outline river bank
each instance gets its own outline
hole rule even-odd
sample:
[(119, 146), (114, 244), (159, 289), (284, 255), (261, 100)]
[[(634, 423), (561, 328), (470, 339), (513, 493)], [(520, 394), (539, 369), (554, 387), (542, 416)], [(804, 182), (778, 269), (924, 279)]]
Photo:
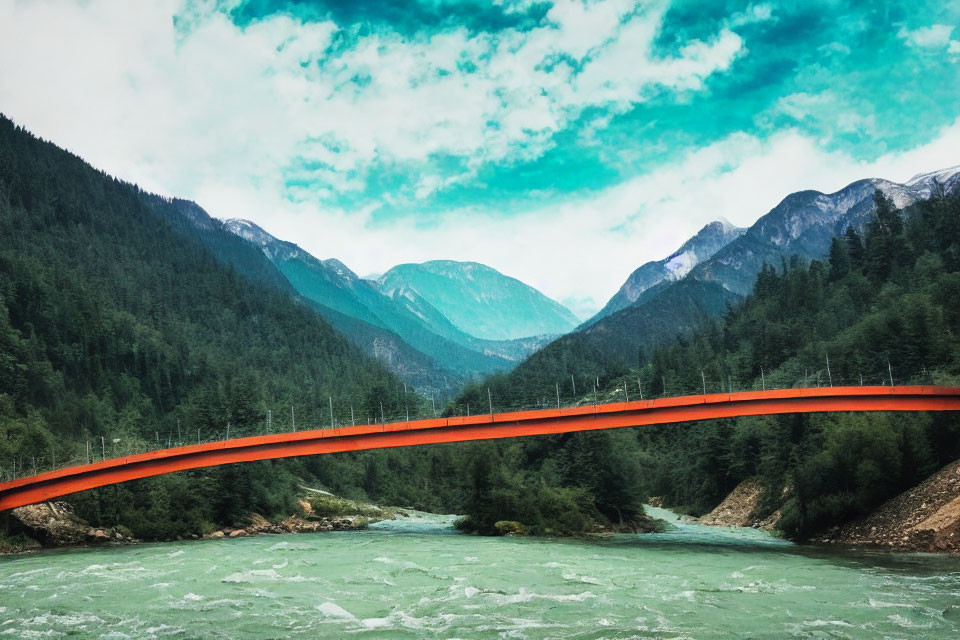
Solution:
[[(811, 540), (819, 544), (840, 546), (881, 548), (904, 552), (960, 553), (960, 461), (954, 461), (919, 485), (893, 498), (865, 517), (828, 530)], [(347, 500), (318, 489), (304, 487), (296, 513), (280, 518), (268, 519), (258, 514), (250, 514), (247, 521), (232, 527), (211, 527), (202, 535), (194, 534), (192, 538), (232, 538), (263, 534), (313, 533), (361, 530), (376, 522), (407, 517), (410, 510)], [(6, 515), (5, 529), (13, 534), (0, 539), (0, 554), (33, 551), (46, 548), (138, 543), (126, 528), (94, 526), (79, 519), (67, 502), (51, 502), (19, 508)], [(751, 528), (774, 532), (781, 513), (764, 500), (764, 488), (753, 478), (740, 483), (715, 509), (695, 520), (700, 524), (717, 527)], [(635, 521), (599, 526), (581, 535), (630, 533), (649, 535), (663, 530), (657, 508), (647, 506), (647, 515)], [(497, 521), (490, 533), (524, 536), (528, 531), (522, 522)], [(781, 500), (789, 495), (789, 487), (779, 492)], [(659, 498), (651, 498), (652, 505), (663, 506)]]
[[(864, 517), (833, 527), (813, 538), (812, 542), (826, 545), (883, 548), (904, 552), (960, 553), (960, 461), (955, 461), (934, 474), (922, 483), (888, 500)], [(713, 510), (697, 519), (699, 523), (710, 526), (731, 527), (744, 527), (775, 531), (780, 517), (780, 509), (772, 511), (765, 501), (764, 488), (753, 478), (742, 482)], [(784, 499), (790, 492), (786, 487), (779, 498)]]
[(903, 551), (911, 551), (960, 553), (960, 460), (948, 465), (919, 485), (887, 501), (868, 516), (829, 530), (817, 538), (817, 542), (829, 544), (882, 547)]
[[(290, 516), (271, 520), (259, 514), (250, 514), (246, 522), (230, 527), (211, 527), (203, 535), (195, 534), (189, 537), (194, 540), (234, 538), (265, 534), (287, 534), (361, 530), (376, 522), (397, 518), (409, 517), (409, 510), (393, 507), (386, 507), (342, 498), (321, 490), (304, 487), (304, 494), (298, 501), (298, 510)], [(123, 527), (107, 527), (92, 525), (78, 517), (67, 501), (52, 501), (18, 508), (4, 515), (6, 538), (0, 538), (0, 555), (32, 552), (44, 549), (142, 543)], [(165, 542), (182, 541), (182, 537)]]

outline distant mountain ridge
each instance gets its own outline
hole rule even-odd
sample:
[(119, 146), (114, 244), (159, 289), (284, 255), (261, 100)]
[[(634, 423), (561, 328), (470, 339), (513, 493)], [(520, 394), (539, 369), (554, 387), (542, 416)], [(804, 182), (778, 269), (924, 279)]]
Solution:
[(574, 329), (579, 323), (571, 311), (534, 288), (483, 264), (445, 260), (436, 260), (417, 264), (401, 264), (390, 269), (378, 279), (379, 290), (419, 315), (418, 306), (424, 303), (437, 310), (459, 329), (478, 338), (490, 340), (511, 340), (541, 335), (562, 334)]
[(594, 318), (535, 353), (508, 375), (509, 384), (521, 384), (527, 378), (561, 380), (573, 373), (605, 370), (613, 360), (627, 366), (636, 366), (657, 346), (687, 335), (706, 321), (722, 314), (751, 290), (764, 263), (776, 266), (794, 258), (804, 261), (826, 258), (832, 238), (843, 234), (850, 227), (861, 229), (873, 216), (875, 193), (879, 190), (899, 208), (930, 197), (938, 190), (948, 194), (960, 189), (960, 171), (958, 167), (920, 174), (903, 184), (881, 179), (861, 179), (831, 194), (810, 190), (790, 194), (746, 230), (739, 230), (711, 256), (696, 263), (682, 278), (672, 280), (665, 275), (670, 259), (683, 253), (686, 243), (665, 261), (647, 263), (634, 272), (604, 309), (611, 313)]
[[(257, 228), (249, 228), (250, 237), (243, 237), (233, 232), (225, 222), (212, 217), (198, 205), (191, 201), (142, 193), (141, 198), (178, 232), (198, 241), (220, 262), (231, 267), (237, 274), (294, 298), (300, 303), (310, 306), (346, 338), (407, 382), (419, 388), (446, 391), (459, 387), (468, 376), (442, 367), (436, 360), (412, 347), (391, 331), (321, 305), (300, 294), (263, 248), (260, 243), (272, 237)], [(290, 257), (305, 254), (296, 245), (271, 244), (275, 257)], [(330, 264), (330, 268), (335, 272), (342, 269), (342, 265)], [(259, 241), (253, 242), (251, 236)]]
[[(402, 296), (392, 297), (381, 292), (378, 282), (361, 278), (339, 260), (317, 258), (294, 243), (278, 239), (254, 223), (246, 220), (230, 219), (223, 223), (227, 229), (260, 249), (286, 278), (297, 292), (312, 303), (329, 322), (368, 352), (393, 362), (392, 369), (403, 375), (405, 371), (404, 347), (420, 353), (444, 372), (442, 377), (450, 387), (472, 376), (507, 370), (555, 336), (534, 336), (512, 340), (483, 340), (463, 331), (448, 320), (446, 316), (415, 292), (407, 291)], [(413, 368), (420, 371), (425, 365), (421, 363)]]
[(711, 258), (693, 268), (688, 277), (699, 280), (717, 282), (727, 289), (741, 296), (749, 292), (763, 263), (778, 265), (781, 259), (796, 255), (803, 259), (817, 259), (825, 256), (832, 238), (845, 232), (848, 227), (860, 228), (869, 221), (873, 213), (873, 195), (878, 190), (891, 199), (896, 207), (901, 208), (920, 200), (929, 198), (938, 185), (947, 191), (952, 191), (960, 180), (960, 166), (920, 175), (903, 184), (881, 179), (865, 179), (856, 181), (834, 193), (826, 194), (813, 190), (796, 192), (787, 196), (774, 208), (755, 222), (746, 232), (720, 249)]
[(662, 260), (647, 262), (633, 272), (619, 290), (596, 315), (583, 325), (588, 326), (637, 302), (641, 294), (666, 281), (675, 281), (684, 277), (697, 265), (713, 256), (717, 251), (745, 233), (747, 229), (737, 227), (722, 218), (708, 224), (670, 255)]

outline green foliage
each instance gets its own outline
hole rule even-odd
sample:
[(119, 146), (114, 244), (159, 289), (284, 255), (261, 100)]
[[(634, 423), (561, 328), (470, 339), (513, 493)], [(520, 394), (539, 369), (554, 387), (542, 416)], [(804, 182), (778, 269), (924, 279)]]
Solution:
[[(754, 294), (720, 321), (702, 329), (695, 337), (656, 352), (642, 375), (676, 379), (678, 388), (695, 389), (702, 369), (711, 387), (760, 388), (759, 367), (764, 367), (766, 387), (823, 384), (860, 384), (888, 384), (891, 370), (897, 384), (952, 380), (960, 373), (960, 326), (956, 302), (959, 263), (954, 257), (960, 244), (960, 197), (936, 197), (899, 213), (883, 196), (876, 197), (877, 220), (868, 225), (864, 242), (852, 229), (831, 247), (829, 265), (789, 261), (779, 271), (767, 266), (759, 275)], [(759, 476), (768, 489), (768, 511), (778, 506), (784, 489), (782, 529), (789, 535), (801, 538), (865, 513), (893, 495), (913, 485), (960, 454), (956, 438), (957, 420), (952, 415), (880, 414), (816, 416), (787, 416), (763, 419), (749, 418), (697, 425), (667, 433), (663, 429), (648, 436), (643, 446), (673, 460), (655, 481), (655, 492), (698, 513), (713, 507), (732, 486), (745, 478)]]
[[(510, 398), (510, 389), (523, 389), (528, 397), (555, 398), (557, 381), (566, 383), (573, 371), (582, 403), (622, 397), (623, 381), (644, 381), (647, 395), (718, 391), (841, 384), (880, 384), (927, 383), (955, 384), (960, 375), (960, 196), (940, 195), (899, 212), (881, 195), (876, 196), (876, 217), (862, 235), (852, 228), (831, 244), (828, 263), (785, 260), (778, 268), (766, 264), (759, 274), (752, 295), (717, 321), (705, 321), (697, 331), (651, 351), (638, 367), (600, 349), (590, 354), (565, 349), (563, 343), (511, 373), (470, 386), (448, 410), (461, 410), (467, 403), (486, 411), (488, 388), (493, 398)], [(960, 454), (960, 422), (951, 414), (883, 414), (879, 413), (750, 417), (618, 432), (588, 433), (491, 446), (474, 475), (477, 488), (469, 505), (466, 525), (487, 532), (498, 518), (546, 526), (535, 501), (568, 489), (581, 492), (573, 502), (594, 508), (573, 507), (584, 519), (633, 517), (640, 499), (653, 494), (696, 515), (709, 511), (743, 480), (757, 477), (765, 488), (764, 512), (782, 508), (781, 530), (800, 539), (870, 511), (887, 498), (914, 485)], [(590, 341), (569, 341), (579, 350)]]
[[(383, 401), (388, 417), (422, 401), (411, 391), (404, 395), (399, 381), (346, 342), (317, 313), (292, 296), (290, 286), (262, 255), (216, 224), (198, 236), (183, 221), (183, 202), (164, 200), (94, 170), (79, 159), (31, 135), (0, 116), (0, 476), (22, 475), (57, 461), (87, 462), (88, 445), (94, 459), (141, 450), (159, 442), (209, 440), (231, 435), (249, 435), (262, 431), (268, 410), (273, 409), (273, 429), (291, 428), (291, 406), (299, 424), (328, 425), (328, 398), (332, 398), (341, 422), (351, 405), (359, 416), (373, 415)], [(74, 498), (80, 515), (102, 525), (125, 524), (141, 538), (165, 538), (199, 532), (211, 525), (239, 524), (253, 511), (267, 516), (293, 512), (299, 482), (313, 477), (304, 461), (229, 466), (162, 477), (87, 492)]]
[(502, 535), (503, 531), (496, 526), (499, 521), (519, 522), (526, 530), (535, 535), (575, 535), (588, 530), (601, 518), (593, 503), (592, 497), (585, 489), (553, 486), (540, 474), (529, 470), (513, 471), (502, 461), (515, 457), (517, 450), (512, 449), (493, 456), (490, 451), (476, 451), (471, 470), (473, 489), (467, 508), (468, 516), (457, 524), (463, 530), (489, 535)]

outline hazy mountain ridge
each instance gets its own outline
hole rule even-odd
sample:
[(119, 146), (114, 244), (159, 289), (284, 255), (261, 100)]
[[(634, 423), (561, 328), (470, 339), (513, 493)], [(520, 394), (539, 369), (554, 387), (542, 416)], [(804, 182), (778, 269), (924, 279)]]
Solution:
[(511, 340), (546, 334), (563, 334), (575, 328), (579, 322), (571, 311), (534, 288), (491, 267), (477, 263), (446, 260), (436, 260), (417, 264), (401, 264), (390, 269), (377, 280), (380, 290), (420, 315), (416, 307), (422, 300), (439, 311), (457, 328), (474, 337), (489, 340)]
[[(232, 225), (212, 217), (201, 207), (192, 201), (144, 194), (145, 201), (171, 224), (175, 230), (199, 241), (221, 262), (234, 268), (240, 275), (288, 294), (310, 307), (353, 343), (407, 382), (419, 388), (429, 388), (445, 391), (457, 388), (466, 379), (463, 375), (443, 368), (431, 357), (412, 347), (388, 329), (317, 303), (300, 294), (285, 274), (277, 266), (273, 260), (294, 260), (309, 255), (294, 244), (274, 240), (268, 233), (251, 223)], [(351, 280), (344, 272), (345, 266), (334, 260), (321, 263), (326, 267), (341, 275), (347, 282), (359, 280), (354, 274)]]
[(393, 332), (339, 312), (312, 301), (308, 301), (311, 306), (338, 331), (360, 348), (405, 381), (421, 390), (432, 390), (447, 392), (459, 388), (467, 378), (463, 374), (443, 368), (436, 360), (414, 348)]
[(435, 309), (430, 313), (436, 321), (428, 325), (421, 318), (379, 291), (374, 282), (360, 278), (340, 261), (335, 259), (320, 260), (294, 243), (277, 239), (254, 223), (244, 220), (232, 219), (225, 222), (227, 228), (259, 246), (302, 296), (314, 303), (322, 314), (329, 309), (377, 328), (381, 332), (360, 331), (358, 325), (331, 314), (328, 320), (360, 341), (370, 353), (375, 344), (357, 334), (380, 336), (380, 345), (390, 341), (383, 332), (393, 333), (399, 340), (432, 359), (447, 372), (446, 378), (456, 379), (508, 369), (518, 358), (509, 359), (468, 346), (472, 339), (448, 323), (443, 328), (443, 317)]
[(478, 339), (454, 326), (446, 316), (412, 290), (394, 298), (383, 294), (377, 282), (361, 278), (338, 259), (319, 259), (295, 244), (275, 237), (254, 223), (246, 220), (232, 219), (224, 222), (226, 228), (259, 248), (289, 281), (298, 293), (308, 299), (327, 320), (369, 353), (388, 363), (392, 370), (412, 380), (427, 375), (438, 381), (435, 386), (447, 388), (471, 376), (507, 370), (556, 336), (529, 336), (519, 340), (494, 341)]

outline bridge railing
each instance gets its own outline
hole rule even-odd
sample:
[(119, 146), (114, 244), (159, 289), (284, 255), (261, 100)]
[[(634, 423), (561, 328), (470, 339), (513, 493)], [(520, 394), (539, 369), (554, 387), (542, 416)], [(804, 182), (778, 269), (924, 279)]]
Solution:
[(225, 420), (221, 429), (197, 428), (181, 423), (177, 429), (153, 429), (153, 438), (105, 433), (76, 441), (59, 442), (40, 455), (18, 456), (0, 462), (0, 482), (59, 469), (168, 448), (258, 435), (348, 426), (352, 424), (389, 424), (446, 416), (462, 416), (530, 410), (599, 405), (635, 400), (745, 391), (843, 386), (874, 386), (924, 384), (957, 384), (956, 378), (924, 370), (915, 375), (898, 377), (892, 366), (885, 370), (853, 375), (836, 375), (827, 369), (807, 370), (800, 376), (776, 372), (770, 375), (763, 371), (758, 379), (743, 384), (728, 376), (724, 379), (699, 371), (699, 384), (690, 383), (693, 376), (663, 375), (660, 380), (645, 380), (635, 374), (605, 379), (581, 377), (554, 383), (553, 392), (530, 393), (522, 389), (495, 392), (488, 390), (486, 397), (477, 402), (445, 402), (434, 395), (419, 394), (406, 388), (401, 400), (396, 397), (371, 407), (368, 399), (331, 398), (313, 414), (325, 417), (308, 425), (297, 424), (295, 415), (285, 416), (290, 410), (279, 407), (269, 410), (262, 423), (237, 426)]

